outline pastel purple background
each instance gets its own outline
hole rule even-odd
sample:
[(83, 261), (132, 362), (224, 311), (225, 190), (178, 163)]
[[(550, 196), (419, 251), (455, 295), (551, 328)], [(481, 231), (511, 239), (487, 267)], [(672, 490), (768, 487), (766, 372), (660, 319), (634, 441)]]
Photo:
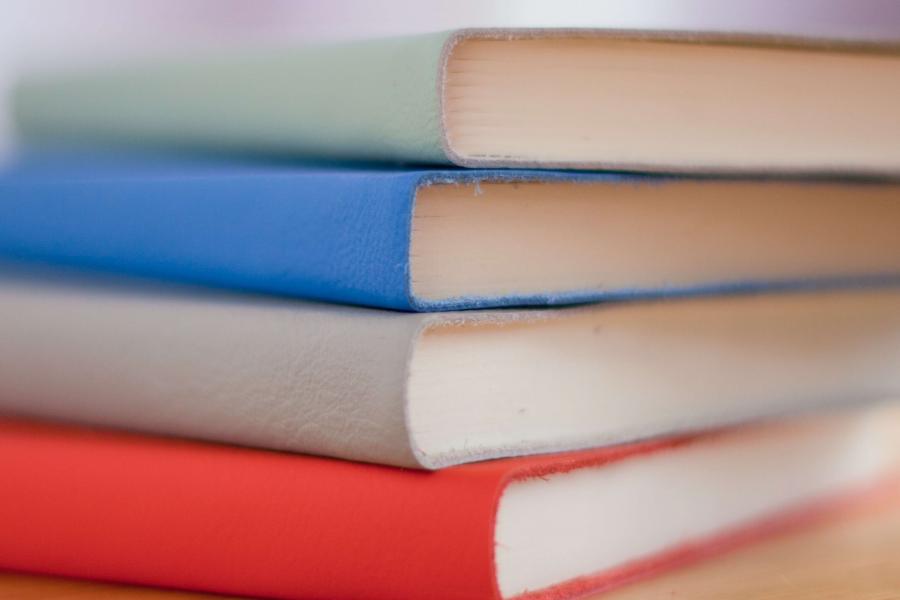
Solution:
[(235, 44), (284, 44), (309, 40), (340, 39), (422, 32), (473, 26), (513, 26), (708, 29), (887, 39), (900, 40), (900, 0), (593, 0), (250, 0), (3, 0), (0, 4), (0, 154), (13, 146), (12, 128), (6, 113), (5, 95), (17, 75), (24, 70), (120, 60), (132, 56), (176, 52)]

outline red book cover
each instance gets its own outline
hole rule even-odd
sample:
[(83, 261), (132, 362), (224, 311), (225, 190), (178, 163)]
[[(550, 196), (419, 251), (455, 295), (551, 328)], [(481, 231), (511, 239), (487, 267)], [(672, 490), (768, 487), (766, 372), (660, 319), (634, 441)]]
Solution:
[[(562, 598), (606, 588), (780, 527), (852, 491), (869, 486), (885, 473), (878, 443), (858, 416), (815, 425), (771, 425), (594, 451), (485, 462), (428, 472), (226, 446), (13, 420), (0, 421), (0, 568), (12, 570), (270, 598), (340, 599), (471, 598)], [(730, 514), (726, 525), (710, 523), (662, 537), (676, 505), (697, 506), (690, 514), (710, 513), (739, 504), (766, 486), (801, 481), (788, 495), (764, 499)], [(570, 527), (572, 519), (583, 519), (587, 552), (552, 541), (555, 529)], [(613, 538), (623, 504), (645, 512), (618, 540)], [(577, 559), (600, 562), (572, 578), (565, 570)], [(754, 485), (731, 492), (717, 469), (735, 469), (735, 485)], [(651, 552), (630, 546), (644, 536), (660, 546)], [(592, 513), (564, 504), (582, 493)], [(536, 546), (517, 556), (516, 545), (543, 536)], [(629, 492), (617, 501), (614, 493), (644, 485), (654, 493)], [(532, 585), (538, 575), (552, 585)], [(715, 505), (699, 506), (715, 495)], [(755, 461), (766, 468), (746, 466)]]

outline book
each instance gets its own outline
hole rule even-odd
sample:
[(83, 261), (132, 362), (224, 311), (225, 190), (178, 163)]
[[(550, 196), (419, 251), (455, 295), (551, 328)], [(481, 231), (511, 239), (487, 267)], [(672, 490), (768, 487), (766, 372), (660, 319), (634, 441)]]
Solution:
[(236, 50), (82, 72), (34, 75), (20, 83), (14, 95), (18, 125), (27, 138), (42, 140), (89, 139), (142, 144), (202, 147), (289, 155), (453, 164), (469, 167), (552, 167), (656, 171), (897, 173), (900, 169), (900, 128), (893, 108), (900, 103), (900, 52), (897, 45), (830, 40), (701, 33), (583, 30), (471, 30), (307, 47)]
[(59, 281), (9, 274), (0, 284), (0, 412), (429, 470), (488, 458), (563, 451), (618, 443), (826, 407), (876, 401), (900, 395), (900, 288), (708, 298), (602, 305), (551, 310), (506, 310), (421, 314), (358, 308), (105, 281), (87, 286), (79, 277)]
[(900, 235), (900, 184), (893, 182), (649, 178), (608, 174), (534, 171), (421, 170), (379, 166), (349, 166), (169, 158), (160, 156), (84, 157), (64, 153), (31, 156), (0, 177), (0, 257), (30, 259), (321, 300), (416, 311), (486, 308), (515, 305), (552, 305), (614, 299), (888, 279), (900, 281)]
[(569, 598), (638, 578), (821, 515), (833, 507), (889, 484), (895, 475), (893, 437), (885, 432), (885, 416), (877, 412), (782, 423), (605, 450), (479, 463), (428, 473), (319, 458), (7, 420), (0, 422), (0, 469), (5, 487), (0, 499), (0, 569), (272, 598), (351, 598), (378, 600), (416, 598)]

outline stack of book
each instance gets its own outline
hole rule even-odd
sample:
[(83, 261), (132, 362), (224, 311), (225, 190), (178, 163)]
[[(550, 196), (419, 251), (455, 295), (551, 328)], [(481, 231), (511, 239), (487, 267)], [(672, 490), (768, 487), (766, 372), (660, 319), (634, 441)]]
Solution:
[(0, 569), (272, 598), (563, 598), (605, 589), (820, 516), (895, 479), (890, 409), (880, 402), (900, 393), (900, 199), (900, 53), (893, 47), (803, 40), (591, 31), (470, 30), (446, 34), (230, 55), (33, 78), (17, 88), (17, 120), (32, 149), (0, 179), (0, 411)]

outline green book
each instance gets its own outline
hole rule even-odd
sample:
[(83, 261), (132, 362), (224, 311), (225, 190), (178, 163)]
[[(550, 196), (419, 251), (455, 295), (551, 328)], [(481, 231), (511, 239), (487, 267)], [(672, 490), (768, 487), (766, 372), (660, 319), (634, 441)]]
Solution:
[(417, 36), (307, 47), (243, 50), (79, 72), (34, 75), (21, 82), (15, 93), (17, 120), (26, 137), (48, 140), (99, 140), (158, 146), (196, 147), (326, 158), (455, 164), (470, 167), (542, 167), (674, 171), (888, 174), (900, 172), (900, 51), (896, 45), (727, 35), (586, 30), (464, 30)]

